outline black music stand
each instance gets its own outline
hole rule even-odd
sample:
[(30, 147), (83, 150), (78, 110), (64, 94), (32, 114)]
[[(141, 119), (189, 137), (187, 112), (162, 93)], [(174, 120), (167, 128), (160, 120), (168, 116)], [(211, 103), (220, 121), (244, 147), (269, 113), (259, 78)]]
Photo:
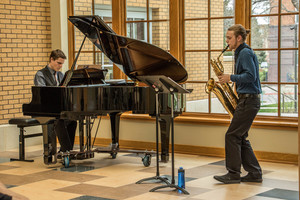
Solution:
[(163, 75), (156, 75), (152, 76), (138, 76), (136, 77), (138, 80), (143, 82), (150, 86), (151, 88), (155, 90), (156, 94), (156, 137), (157, 159), (157, 176), (150, 178), (143, 179), (141, 180), (136, 183), (146, 180), (154, 179), (158, 179), (159, 175), (158, 158), (158, 94), (161, 93), (169, 93), (171, 96), (171, 133), (172, 155), (172, 178), (171, 183), (164, 181), (167, 185), (158, 186), (150, 190), (150, 192), (153, 192), (159, 189), (171, 187), (169, 188), (175, 188), (176, 190), (180, 190), (185, 194), (189, 194), (185, 189), (180, 187), (177, 185), (175, 185), (174, 166), (174, 93), (189, 93), (192, 91), (188, 90), (187, 90), (182, 87), (177, 83), (170, 78)]
[(155, 93), (155, 97), (156, 103), (155, 101), (156, 109), (156, 176), (148, 178), (145, 178), (140, 180), (136, 182), (136, 184), (140, 184), (145, 181), (154, 180), (159, 180), (163, 182), (164, 182), (169, 185), (168, 178), (160, 176), (159, 169), (159, 140), (158, 142), (159, 134), (158, 126), (159, 122), (159, 97), (160, 89), (154, 85), (149, 85), (150, 87), (154, 89)]

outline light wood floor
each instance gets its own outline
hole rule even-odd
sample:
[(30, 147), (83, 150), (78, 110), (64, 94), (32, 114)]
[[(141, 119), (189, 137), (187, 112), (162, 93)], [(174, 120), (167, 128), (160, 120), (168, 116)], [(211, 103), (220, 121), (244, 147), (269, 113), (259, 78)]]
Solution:
[[(186, 182), (186, 189), (191, 195), (181, 194), (171, 188), (168, 188), (154, 192), (149, 192), (152, 188), (165, 184), (152, 181), (141, 184), (135, 184), (135, 182), (144, 178), (156, 176), (156, 158), (152, 157), (152, 164), (148, 167), (144, 167), (140, 157), (135, 155), (129, 154), (119, 153), (116, 159), (111, 159), (109, 154), (95, 154), (95, 158), (84, 160), (77, 160), (71, 161), (69, 168), (66, 168), (60, 163), (48, 166), (43, 163), (41, 146), (35, 146), (26, 148), (26, 158), (34, 159), (34, 162), (20, 162), (18, 161), (10, 162), (10, 157), (18, 158), (18, 150), (0, 153), (0, 181), (9, 189), (6, 189), (0, 186), (0, 192), (5, 193), (21, 195), (31, 200), (50, 200), (85, 199), (114, 200), (118, 199), (123, 200), (179, 200), (183, 199), (196, 200), (240, 200), (244, 199), (249, 200), (253, 200), (298, 199), (298, 166), (289, 164), (283, 164), (264, 162), (260, 162), (263, 172), (263, 183), (245, 183), (224, 185), (213, 179), (213, 175), (221, 175), (226, 173), (223, 158), (175, 154), (175, 180), (177, 184), (177, 169), (182, 166), (185, 170)], [(172, 174), (171, 161), (167, 163), (160, 163), (160, 174), (170, 179)], [(17, 199), (23, 199), (19, 195)]]

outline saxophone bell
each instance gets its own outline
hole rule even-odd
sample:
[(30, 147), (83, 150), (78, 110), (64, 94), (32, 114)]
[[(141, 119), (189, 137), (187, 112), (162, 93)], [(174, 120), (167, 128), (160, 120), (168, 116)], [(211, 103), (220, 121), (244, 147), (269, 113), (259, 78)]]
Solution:
[(205, 90), (207, 94), (210, 94), (212, 92), (214, 93), (230, 116), (232, 119), (235, 109), (236, 105), (234, 105), (233, 106), (232, 101), (229, 100), (228, 95), (226, 91), (227, 90), (224, 90), (222, 85), (216, 82), (215, 81), (213, 78), (210, 78), (208, 82), (206, 83)]
[[(211, 78), (207, 83), (205, 89), (207, 94), (208, 93), (212, 92), (215, 94), (229, 114), (232, 117), (238, 101), (238, 98), (236, 94), (232, 88), (228, 83), (221, 84), (217, 83)], [(211, 62), (210, 62), (214, 72), (218, 76), (222, 75), (224, 72), (224, 68), (222, 63), (219, 58), (229, 47), (229, 45), (227, 45), (222, 51), (220, 55), (218, 56), (216, 60), (212, 59), (211, 58)]]

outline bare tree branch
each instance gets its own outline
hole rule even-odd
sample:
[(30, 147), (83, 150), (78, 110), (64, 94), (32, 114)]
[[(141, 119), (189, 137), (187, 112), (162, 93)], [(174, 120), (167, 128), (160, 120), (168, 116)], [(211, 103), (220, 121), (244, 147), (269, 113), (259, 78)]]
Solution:
[[(262, 12), (264, 13), (268, 13), (268, 10), (270, 13), (272, 9), (277, 8), (278, 8), (278, 3), (275, 2), (279, 2), (276, 0), (253, 0), (252, 3), (252, 9), (258, 8), (262, 8), (262, 5), (270, 5), (265, 7), (267, 8)], [(296, 11), (297, 10), (298, 12), (299, 8), (299, 4), (298, 0), (290, 0), (293, 5)], [(284, 4), (282, 4), (282, 8), (281, 9), (287, 12), (295, 12), (292, 10), (288, 10)]]
[(298, 12), (299, 9), (299, 2), (296, 0), (291, 0), (292, 3)]

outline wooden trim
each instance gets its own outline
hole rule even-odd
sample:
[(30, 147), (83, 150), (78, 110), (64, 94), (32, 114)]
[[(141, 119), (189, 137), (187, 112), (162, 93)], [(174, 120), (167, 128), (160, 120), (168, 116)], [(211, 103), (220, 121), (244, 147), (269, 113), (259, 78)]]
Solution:
[[(300, 108), (299, 109), (300, 101), (300, 94), (299, 92), (300, 84), (299, 80), (300, 76), (300, 72), (299, 68), (300, 64), (300, 46), (298, 43), (298, 121), (300, 121), (300, 114), (299, 116)], [(298, 127), (298, 163), (300, 163), (300, 130)], [(298, 38), (300, 38), (300, 32), (298, 28)], [(298, 174), (300, 174), (300, 168), (298, 165)], [(298, 23), (300, 19), (300, 16), (298, 13)], [(300, 177), (299, 175), (298, 182), (299, 183), (300, 181)], [(300, 191), (300, 183), (299, 186), (298, 191)], [(299, 194), (299, 200), (300, 198), (300, 192)], [(299, 27), (299, 24), (298, 25)]]
[[(273, 82), (261, 82), (262, 86), (264, 84), (270, 84), (285, 85), (298, 85), (298, 83), (296, 82), (279, 82), (281, 83)], [(186, 81), (189, 83), (205, 83), (208, 81)], [(296, 118), (295, 116), (294, 118)]]
[[(250, 29), (251, 27), (251, 16), (250, 18), (251, 14), (251, 0), (246, 0), (245, 5), (245, 27), (246, 29)], [(249, 38), (249, 43), (250, 41), (250, 36)], [(251, 32), (250, 33), (251, 35)]]
[(295, 15), (298, 15), (298, 12), (289, 12), (287, 13), (277, 13), (267, 14), (263, 14), (251, 15), (248, 17), (266, 17), (277, 16), (281, 17), (279, 16)]
[(235, 2), (235, 24), (240, 24), (244, 26), (246, 25), (246, 19), (245, 21), (246, 15), (245, 17), (246, 9), (246, 4), (247, 0), (238, 0), (236, 1)]
[[(74, 28), (73, 24), (69, 21), (68, 22), (68, 51), (69, 69), (70, 69), (73, 63), (75, 56), (74, 50), (75, 46), (74, 41)], [(74, 9), (73, 11), (74, 6), (74, 2), (73, 0), (69, 0), (68, 2), (67, 0), (67, 16), (73, 16), (74, 14)]]
[(173, 41), (171, 42), (170, 43), (170, 54), (171, 54), (176, 58), (179, 60), (180, 56), (180, 37), (179, 28), (180, 24), (179, 13), (179, 0), (170, 0), (169, 3), (169, 13), (170, 19), (169, 23), (170, 41)]
[(166, 19), (160, 19), (150, 20), (146, 19), (148, 20), (130, 20), (128, 21), (127, 19), (125, 23), (127, 24), (128, 23), (141, 23), (156, 22), (167, 22), (170, 20)]
[[(179, 55), (178, 59), (181, 63), (185, 65), (185, 19), (184, 21), (185, 13), (185, 7), (184, 0), (180, 0), (179, 3)], [(172, 16), (171, 14), (170, 19)]]
[[(281, 79), (281, 51), (282, 50), (278, 50), (277, 63), (277, 87), (278, 93), (277, 95), (278, 103), (277, 107), (278, 111), (278, 116), (281, 116), (281, 97), (281, 89), (280, 85)], [(277, 32), (278, 38), (277, 37), (278, 43), (278, 48), (280, 49), (281, 47), (281, 15), (280, 17), (281, 9), (281, 1), (279, 1), (278, 4), (279, 13), (278, 18), (278, 28)]]
[[(125, 18), (126, 20), (126, 1), (122, 0), (112, 0), (112, 29), (119, 35), (125, 35), (126, 31)], [(116, 79), (126, 79), (126, 75), (114, 64), (113, 65), (113, 78)]]
[[(185, 18), (185, 21), (191, 21), (206, 20), (210, 20), (215, 19), (213, 20), (218, 19), (232, 19), (235, 17), (229, 16), (222, 16), (218, 17), (207, 17), (193, 18)], [(209, 4), (210, 6), (210, 3)]]
[[(267, 129), (278, 130), (278, 129), (283, 130), (291, 130), (293, 131), (298, 130), (298, 123), (297, 119), (291, 118), (284, 118), (270, 117), (266, 118), (266, 117), (257, 116), (254, 121), (252, 127), (253, 128)], [(229, 126), (230, 122), (230, 120), (229, 116), (224, 114), (225, 115), (213, 115), (205, 114), (201, 115), (199, 114), (195, 114), (193, 115), (192, 113), (188, 115), (186, 114), (176, 117), (174, 121), (177, 123), (196, 124), (212, 125), (225, 126)], [(146, 114), (141, 115), (139, 114), (133, 114), (130, 112), (126, 112), (121, 115), (121, 119), (126, 120), (150, 120), (154, 121), (155, 119)]]
[(170, 0), (169, 3), (169, 24), (170, 44), (170, 54), (172, 54), (179, 62), (184, 63), (184, 0)]
[(147, 42), (150, 43), (150, 24), (148, 20), (149, 20), (149, 0), (146, 0), (146, 7), (147, 21), (146, 25), (147, 27)]
[[(174, 152), (179, 153), (193, 155), (209, 156), (220, 157), (225, 158), (225, 148), (214, 147), (196, 146), (188, 145), (184, 145), (174, 144)], [(298, 155), (294, 154), (282, 153), (271, 152), (259, 151), (255, 151), (258, 160), (263, 161), (281, 163), (298, 164)], [(151, 150), (157, 148), (154, 142), (133, 141), (125, 140), (120, 140), (120, 148), (125, 149), (146, 150)], [(95, 142), (95, 146), (107, 146), (111, 143), (111, 139), (105, 138), (96, 138)], [(75, 141), (76, 144), (79, 144), (79, 138), (80, 137), (76, 136)], [(169, 148), (171, 150), (171, 144)]]
[(184, 1), (182, 0), (170, 0), (169, 3), (169, 16), (170, 21), (169, 25), (170, 37), (170, 54), (172, 54), (179, 62), (184, 63)]

